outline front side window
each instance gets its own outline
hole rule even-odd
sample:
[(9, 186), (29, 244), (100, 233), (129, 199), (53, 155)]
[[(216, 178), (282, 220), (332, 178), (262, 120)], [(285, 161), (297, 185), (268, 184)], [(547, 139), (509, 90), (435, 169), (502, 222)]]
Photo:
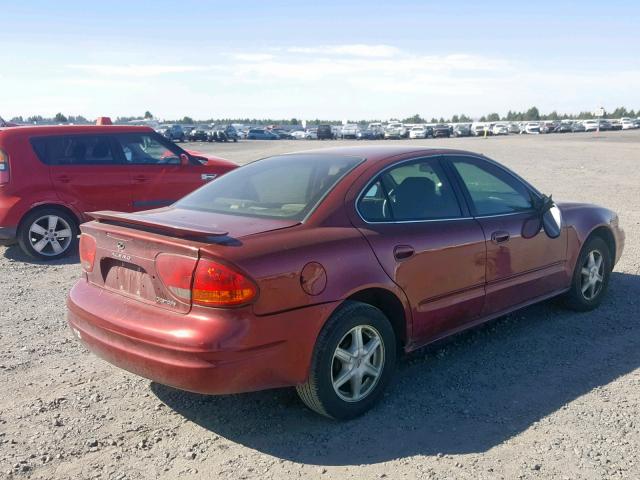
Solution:
[(453, 166), (458, 172), (469, 193), (477, 215), (492, 215), (514, 213), (530, 210), (532, 206), (531, 194), (526, 186), (521, 182), (501, 169), (483, 161), (460, 159), (452, 161)]
[(180, 149), (162, 141), (154, 135), (145, 133), (128, 133), (115, 135), (117, 141), (121, 147), (123, 152), (126, 164), (171, 165), (180, 164)]
[(358, 210), (367, 222), (412, 221), (459, 218), (462, 214), (459, 204), (446, 176), (437, 162), (429, 160), (407, 163), (383, 172), (364, 193), (358, 203)]
[(106, 165), (119, 163), (115, 154), (114, 156), (112, 139), (110, 136), (100, 135), (70, 135), (66, 136), (44, 137), (33, 138), (31, 141), (35, 151), (40, 160), (49, 165)]
[(313, 154), (292, 154), (273, 157), (255, 162), (234, 170), (185, 197), (176, 204), (180, 208), (191, 209), (242, 216), (292, 219), (300, 221), (304, 219), (339, 180), (363, 160), (357, 157)]

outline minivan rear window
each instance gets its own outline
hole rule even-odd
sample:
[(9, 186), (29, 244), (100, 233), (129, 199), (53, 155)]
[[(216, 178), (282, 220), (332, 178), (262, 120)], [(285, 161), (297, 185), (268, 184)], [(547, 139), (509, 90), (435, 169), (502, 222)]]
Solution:
[(227, 214), (253, 217), (284, 218), (302, 221), (340, 180), (364, 159), (356, 157), (320, 154), (291, 154), (272, 157), (243, 166), (228, 173), (185, 197), (175, 205), (179, 208), (198, 210)]
[(68, 135), (66, 136), (58, 136), (36, 137), (31, 139), (31, 143), (38, 158), (44, 163), (48, 165), (99, 165), (119, 163), (116, 156), (113, 151), (113, 144), (111, 137), (102, 135)]

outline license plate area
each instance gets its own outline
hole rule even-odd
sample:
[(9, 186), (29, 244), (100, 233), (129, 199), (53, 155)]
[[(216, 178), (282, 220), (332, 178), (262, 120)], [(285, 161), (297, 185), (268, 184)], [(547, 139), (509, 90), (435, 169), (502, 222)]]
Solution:
[(154, 277), (147, 272), (143, 267), (124, 261), (111, 258), (103, 258), (101, 261), (101, 268), (105, 288), (114, 291), (116, 291), (126, 296), (134, 297), (143, 300), (154, 303), (157, 295), (154, 284)]

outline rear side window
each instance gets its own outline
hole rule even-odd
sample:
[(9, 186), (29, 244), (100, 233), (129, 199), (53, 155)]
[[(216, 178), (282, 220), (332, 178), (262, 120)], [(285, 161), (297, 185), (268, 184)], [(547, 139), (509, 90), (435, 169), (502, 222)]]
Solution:
[(273, 157), (258, 161), (234, 170), (185, 197), (176, 204), (180, 208), (199, 210), (242, 216), (276, 218), (286, 218), (301, 221), (309, 214), (339, 180), (363, 160), (355, 157), (315, 154), (293, 154)]
[(126, 164), (151, 165), (176, 165), (180, 163), (180, 155), (182, 151), (156, 134), (138, 133), (116, 134), (115, 137), (122, 150)]
[(114, 154), (113, 147), (113, 142), (110, 136), (98, 135), (71, 135), (67, 136), (41, 137), (31, 139), (32, 145), (37, 156), (44, 163), (50, 165), (95, 165), (114, 164), (119, 163), (117, 155)]

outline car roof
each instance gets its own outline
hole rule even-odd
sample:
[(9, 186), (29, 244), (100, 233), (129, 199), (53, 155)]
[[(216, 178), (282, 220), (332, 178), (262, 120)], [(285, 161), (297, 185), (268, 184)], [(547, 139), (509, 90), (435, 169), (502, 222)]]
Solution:
[(88, 134), (105, 133), (149, 132), (153, 132), (153, 128), (146, 126), (107, 125), (49, 125), (47, 126), (19, 126), (0, 130), (0, 134), (3, 138), (42, 135)]
[(463, 150), (442, 148), (424, 147), (416, 147), (396, 145), (388, 145), (384, 146), (360, 146), (334, 147), (293, 152), (288, 154), (318, 154), (342, 156), (350, 156), (359, 157), (365, 159), (367, 163), (380, 162), (394, 157), (406, 155), (425, 156), (458, 154), (459, 155), (470, 155), (484, 158), (484, 155), (477, 153)]

